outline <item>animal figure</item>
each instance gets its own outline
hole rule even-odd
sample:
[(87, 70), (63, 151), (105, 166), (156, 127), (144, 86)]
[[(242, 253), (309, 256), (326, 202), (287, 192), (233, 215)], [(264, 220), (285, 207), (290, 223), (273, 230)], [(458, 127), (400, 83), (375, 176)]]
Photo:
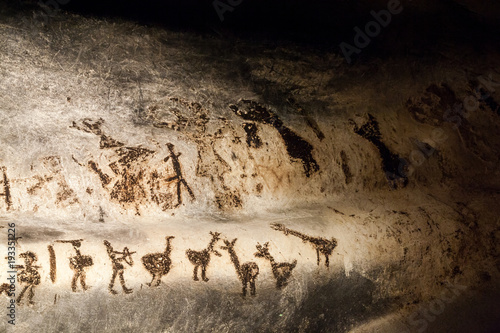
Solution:
[(250, 284), (250, 293), (252, 296), (256, 295), (255, 281), (259, 273), (259, 269), (258, 265), (254, 262), (248, 262), (244, 263), (240, 266), (238, 258), (234, 250), (234, 246), (237, 239), (236, 238), (230, 242), (228, 240), (224, 240), (225, 246), (222, 246), (221, 249), (228, 251), (232, 262), (235, 268), (237, 274), (242, 284), (242, 294), (244, 298), (247, 293), (247, 285)]
[(166, 248), (164, 252), (160, 253), (154, 253), (145, 255), (141, 259), (144, 266), (152, 276), (152, 281), (147, 286), (160, 286), (162, 276), (167, 274), (170, 270), (171, 266), (171, 261), (170, 256), (172, 248), (170, 242), (171, 239), (176, 238), (173, 236), (166, 236)]
[(303, 242), (308, 242), (312, 244), (316, 251), (317, 257), (317, 265), (320, 266), (320, 253), (325, 256), (325, 266), (329, 268), (329, 255), (331, 255), (334, 249), (337, 245), (337, 240), (333, 236), (331, 240), (319, 237), (312, 237), (296, 231), (287, 228), (281, 224), (275, 223), (270, 226), (275, 230), (282, 231), (286, 235), (290, 234), (299, 238), (303, 240)]
[(202, 280), (206, 282), (209, 280), (206, 276), (206, 270), (211, 258), (211, 253), (215, 254), (215, 255), (220, 257), (222, 255), (218, 251), (213, 248), (219, 239), (220, 233), (216, 232), (215, 233), (209, 232), (212, 237), (211, 241), (205, 249), (201, 251), (196, 251), (189, 249), (185, 252), (190, 262), (194, 265), (193, 278), (196, 282), (199, 280), (197, 275), (199, 267), (201, 267), (201, 274)]
[(255, 245), (258, 251), (254, 254), (256, 257), (268, 259), (270, 263), (272, 268), (273, 274), (276, 280), (276, 286), (278, 290), (288, 285), (288, 280), (292, 274), (292, 270), (296, 267), (297, 261), (296, 259), (291, 263), (287, 263), (283, 262), (278, 264), (271, 255), (268, 248), (269, 244), (267, 241), (264, 245), (259, 245), (261, 244)]

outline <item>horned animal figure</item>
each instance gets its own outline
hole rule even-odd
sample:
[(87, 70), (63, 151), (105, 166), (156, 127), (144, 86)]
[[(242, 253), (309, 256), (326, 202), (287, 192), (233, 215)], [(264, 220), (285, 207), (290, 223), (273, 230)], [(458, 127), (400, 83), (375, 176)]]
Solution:
[(292, 270), (296, 267), (297, 261), (296, 259), (291, 263), (281, 262), (283, 263), (277, 263), (271, 255), (268, 248), (269, 244), (267, 241), (264, 245), (259, 245), (261, 244), (255, 245), (258, 251), (254, 254), (256, 257), (268, 259), (270, 263), (272, 268), (273, 274), (276, 280), (276, 288), (280, 289), (288, 285), (288, 280), (292, 274)]
[(331, 240), (319, 237), (312, 237), (296, 231), (287, 228), (282, 224), (275, 223), (270, 225), (274, 230), (281, 231), (286, 235), (290, 234), (299, 238), (303, 240), (303, 242), (308, 242), (315, 248), (317, 256), (317, 265), (320, 266), (320, 253), (325, 256), (325, 266), (329, 268), (329, 257), (332, 253), (334, 249), (337, 245), (337, 240), (333, 236)]
[(152, 276), (152, 281), (147, 286), (160, 286), (162, 276), (167, 274), (170, 270), (171, 266), (171, 261), (170, 256), (172, 248), (170, 242), (171, 239), (176, 238), (173, 236), (166, 236), (166, 248), (164, 252), (160, 253), (154, 253), (145, 255), (141, 259), (144, 266), (149, 272)]
[(190, 262), (194, 265), (193, 278), (196, 282), (199, 280), (197, 275), (199, 267), (201, 267), (201, 274), (202, 280), (206, 282), (209, 280), (206, 276), (206, 270), (211, 258), (211, 253), (215, 254), (215, 255), (220, 257), (222, 255), (218, 251), (213, 248), (219, 239), (220, 233), (216, 232), (209, 232), (212, 237), (211, 241), (205, 249), (201, 251), (196, 251), (189, 249), (185, 252)]
[(224, 240), (225, 246), (222, 246), (221, 249), (228, 251), (232, 262), (235, 268), (237, 274), (242, 284), (242, 295), (245, 297), (247, 293), (247, 285), (250, 284), (250, 293), (252, 296), (256, 295), (255, 281), (259, 273), (259, 269), (258, 265), (254, 262), (248, 262), (244, 263), (240, 266), (239, 260), (234, 250), (234, 245), (238, 238), (236, 238), (230, 242), (228, 240)]

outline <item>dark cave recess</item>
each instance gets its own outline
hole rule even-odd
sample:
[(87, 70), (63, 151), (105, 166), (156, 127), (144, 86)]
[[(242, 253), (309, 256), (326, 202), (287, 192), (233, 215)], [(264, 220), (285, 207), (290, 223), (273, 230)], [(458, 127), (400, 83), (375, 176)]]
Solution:
[(318, 0), (313, 2), (302, 0), (277, 0), (273, 1), (257, 0), (189, 0), (178, 1), (168, 0), (133, 1), (129, 0), (120, 1), (76, 0), (26, 0), (22, 1), (4, 0), (4, 4), (27, 13), (34, 8), (56, 11), (62, 10), (95, 17), (120, 18), (146, 24), (160, 25), (173, 30), (184, 30), (233, 37), (264, 39), (272, 41), (285, 40), (303, 43), (316, 44), (332, 48), (338, 48), (338, 44), (343, 41), (352, 43), (355, 33), (353, 29), (357, 26), (363, 29), (367, 23), (373, 20), (372, 11), (377, 12), (386, 9), (391, 1), (399, 3), (403, 10), (397, 17), (393, 16), (390, 25), (382, 30), (376, 40), (385, 40), (378, 47), (390, 50), (401, 48), (403, 44), (413, 44), (421, 48), (451, 42), (466, 43), (476, 48), (486, 44), (490, 47), (498, 47), (500, 7), (493, 0), (481, 7), (468, 0), (427, 0), (416, 2), (397, 0), (365, 0), (357, 1), (335, 0)]

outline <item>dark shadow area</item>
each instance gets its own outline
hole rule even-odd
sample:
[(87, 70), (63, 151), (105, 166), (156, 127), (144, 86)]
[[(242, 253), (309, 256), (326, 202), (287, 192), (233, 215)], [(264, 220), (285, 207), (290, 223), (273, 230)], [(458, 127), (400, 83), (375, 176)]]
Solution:
[(316, 287), (309, 291), (308, 295), (296, 311), (296, 315), (288, 324), (285, 330), (287, 332), (347, 332), (357, 324), (374, 317), (383, 315), (389, 311), (394, 304), (390, 300), (378, 299), (374, 296), (376, 289), (375, 283), (356, 272), (351, 272), (349, 276), (341, 274), (332, 279), (327, 283)]
[[(427, 56), (439, 54), (442, 48), (449, 45), (464, 46), (476, 52), (483, 52), (487, 50), (498, 50), (500, 43), (498, 19), (496, 12), (500, 13), (500, 9), (483, 10), (479, 12), (459, 2), (451, 0), (423, 1), (417, 5), (408, 1), (400, 1), (401, 13), (392, 15), (387, 26), (383, 24), (378, 32), (365, 43), (355, 45), (356, 26), (365, 34), (367, 24), (375, 19), (372, 12), (378, 13), (387, 9), (389, 1), (329, 1), (279, 0), (273, 1), (255, 0), (251, 1), (235, 0), (136, 1), (58, 0), (36, 1), (32, 0), (18, 1), (4, 1), (12, 10), (25, 12), (27, 16), (33, 10), (52, 12), (65, 11), (91, 17), (131, 20), (142, 24), (160, 26), (172, 31), (188, 31), (210, 36), (232, 39), (244, 38), (271, 43), (289, 42), (341, 53), (340, 43), (344, 42), (361, 49), (361, 59), (368, 59), (373, 56), (382, 57), (401, 55)], [(358, 59), (358, 55), (354, 53), (352, 59)]]

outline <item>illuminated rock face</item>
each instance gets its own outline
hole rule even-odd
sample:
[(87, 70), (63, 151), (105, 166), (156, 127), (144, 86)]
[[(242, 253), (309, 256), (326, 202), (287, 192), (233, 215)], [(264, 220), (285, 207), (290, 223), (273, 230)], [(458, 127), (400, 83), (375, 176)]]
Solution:
[[(377, 325), (396, 331), (415, 330), (435, 322), (415, 314), (415, 303), (426, 304), (440, 295), (448, 309), (465, 290), (487, 287), (498, 277), (498, 225), (498, 197), (499, 119), (497, 83), (499, 73), (485, 71), (479, 76), (468, 77), (462, 70), (439, 62), (425, 69), (429, 74), (412, 79), (411, 66), (401, 60), (390, 65), (408, 70), (383, 69), (361, 80), (363, 67), (344, 67), (344, 60), (333, 54), (324, 56), (284, 46), (270, 51), (244, 42), (236, 48), (228, 42), (165, 32), (136, 26), (68, 16), (45, 27), (25, 26), (10, 18), (2, 26), (3, 48), (0, 52), (0, 112), (0, 211), (5, 233), (0, 249), (7, 255), (1, 270), (3, 300), (16, 299), (16, 328), (22, 332), (87, 331), (175, 332), (182, 331), (252, 332), (257, 331), (368, 331)], [(14, 294), (10, 296), (9, 262), (18, 266)], [(8, 258), (8, 247), (14, 248), (15, 258)], [(0, 327), (12, 328), (6, 319)], [(472, 73), (480, 70), (469, 64)]]

